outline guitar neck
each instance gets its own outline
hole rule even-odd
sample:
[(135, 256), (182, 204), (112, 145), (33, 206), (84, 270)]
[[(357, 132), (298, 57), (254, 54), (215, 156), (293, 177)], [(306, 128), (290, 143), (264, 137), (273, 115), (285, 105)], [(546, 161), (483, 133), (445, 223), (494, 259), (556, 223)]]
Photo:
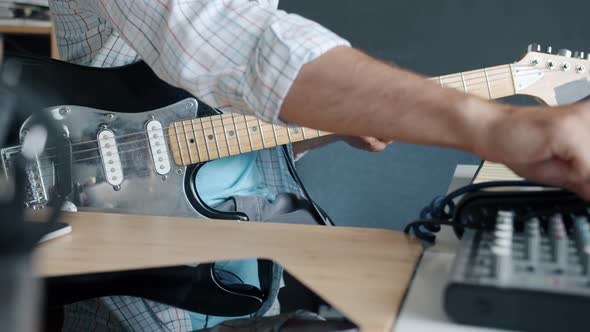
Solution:
[(516, 85), (514, 75), (514, 70), (512, 65), (502, 65), (497, 66), (436, 77), (430, 78), (430, 80), (437, 83), (441, 86), (455, 89), (487, 99), (495, 99), (510, 96), (516, 94)]
[(168, 127), (168, 133), (172, 154), (177, 165), (189, 165), (264, 149), (329, 135), (333, 133), (302, 127), (286, 127), (265, 123), (252, 116), (233, 114), (224, 114), (174, 122)]
[[(232, 114), (224, 114), (213, 116), (179, 121), (172, 123), (168, 129), (172, 154), (177, 165), (188, 165), (273, 147), (328, 135), (332, 133), (303, 127), (286, 127), (265, 123), (252, 116)], [(502, 65), (487, 68), (430, 78), (431, 81), (436, 82), (443, 87), (455, 89), (489, 99), (494, 99), (514, 95), (516, 91), (512, 65)]]

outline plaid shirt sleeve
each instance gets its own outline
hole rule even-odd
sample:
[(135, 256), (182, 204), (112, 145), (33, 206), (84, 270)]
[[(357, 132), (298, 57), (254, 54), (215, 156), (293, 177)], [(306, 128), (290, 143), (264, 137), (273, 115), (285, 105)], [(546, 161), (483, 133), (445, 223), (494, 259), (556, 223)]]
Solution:
[(288, 14), (276, 8), (278, 1), (219, 0), (79, 0), (76, 11), (80, 15), (91, 12), (110, 24), (127, 44), (136, 51), (139, 56), (151, 66), (159, 77), (171, 84), (185, 89), (209, 104), (229, 111), (250, 113), (268, 122), (280, 123), (278, 116), (282, 102), (302, 66), (335, 46), (348, 45), (348, 42), (316, 23), (294, 14)]

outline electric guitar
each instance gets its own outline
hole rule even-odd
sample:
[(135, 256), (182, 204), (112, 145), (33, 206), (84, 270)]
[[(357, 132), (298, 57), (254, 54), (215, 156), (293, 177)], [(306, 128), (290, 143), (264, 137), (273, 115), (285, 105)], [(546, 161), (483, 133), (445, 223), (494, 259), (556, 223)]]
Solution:
[[(36, 86), (45, 79), (52, 85), (60, 85), (59, 104), (45, 105), (45, 110), (62, 125), (64, 134), (71, 145), (73, 195), (70, 200), (80, 209), (86, 209), (139, 214), (236, 219), (244, 218), (239, 213), (230, 214), (217, 211), (207, 206), (199, 197), (195, 175), (205, 162), (217, 159), (327, 135), (331, 133), (303, 127), (283, 127), (262, 122), (254, 117), (235, 114), (224, 114), (158, 79), (144, 63), (111, 69), (88, 68), (57, 61), (17, 58), (24, 72), (21, 84), (38, 92), (43, 88), (50, 90), (51, 86)], [(431, 78), (435, 82), (444, 87), (456, 89), (490, 99), (495, 99), (518, 94), (533, 96), (549, 104), (561, 104), (579, 101), (590, 93), (589, 70), (590, 58), (572, 57), (570, 51), (562, 50), (557, 54), (543, 53), (538, 45), (533, 44), (519, 62)], [(59, 165), (55, 163), (51, 148), (47, 148), (27, 169), (29, 181), (26, 204), (33, 208), (42, 208), (51, 202), (52, 193), (59, 180)], [(20, 146), (12, 146), (0, 150), (2, 172), (9, 176), (14, 156), (20, 152)], [(20, 140), (31, 130), (28, 120), (20, 128)]]

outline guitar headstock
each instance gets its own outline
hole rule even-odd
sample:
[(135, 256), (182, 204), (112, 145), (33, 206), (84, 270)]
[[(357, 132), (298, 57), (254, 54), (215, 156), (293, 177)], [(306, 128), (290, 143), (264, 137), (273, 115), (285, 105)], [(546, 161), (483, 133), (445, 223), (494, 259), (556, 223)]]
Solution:
[(572, 52), (566, 49), (561, 49), (554, 55), (550, 46), (544, 52), (539, 44), (530, 44), (527, 53), (517, 62), (512, 65), (513, 76), (516, 93), (528, 95), (535, 97), (550, 105), (559, 105), (572, 103), (581, 100), (590, 95), (590, 54), (585, 55), (584, 52)]

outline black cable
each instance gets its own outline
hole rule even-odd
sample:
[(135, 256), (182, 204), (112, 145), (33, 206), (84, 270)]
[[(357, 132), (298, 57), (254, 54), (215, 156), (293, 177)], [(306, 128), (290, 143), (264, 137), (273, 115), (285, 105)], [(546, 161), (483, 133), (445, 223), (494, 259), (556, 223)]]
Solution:
[(483, 229), (482, 227), (473, 225), (469, 225), (451, 221), (431, 219), (418, 219), (406, 225), (404, 229), (404, 233), (409, 234), (412, 229), (417, 227), (434, 224), (441, 226), (449, 226), (465, 228), (472, 229)]
[[(416, 237), (426, 242), (433, 243), (436, 238), (433, 233), (440, 231), (440, 225), (446, 225), (464, 228), (473, 228), (478, 229), (476, 226), (463, 224), (458, 222), (451, 221), (453, 217), (455, 209), (455, 204), (453, 200), (468, 193), (478, 191), (489, 188), (508, 187), (552, 187), (546, 185), (523, 180), (516, 181), (493, 181), (467, 185), (456, 190), (444, 196), (438, 196), (433, 199), (430, 204), (423, 208), (420, 213), (420, 219), (410, 223), (405, 227), (404, 232), (407, 233), (413, 232)], [(422, 227), (427, 229), (423, 231)]]
[(323, 225), (328, 226), (335, 226), (334, 222), (330, 218), (325, 211), (324, 211), (314, 202), (303, 184), (296, 171), (294, 164), (292, 160), (289, 156), (289, 152), (287, 147), (285, 144), (282, 148), (284, 157), (287, 163), (288, 168), (291, 175), (303, 193), (305, 199), (309, 202), (313, 209), (312, 213), (316, 214), (316, 222), (321, 221)]

